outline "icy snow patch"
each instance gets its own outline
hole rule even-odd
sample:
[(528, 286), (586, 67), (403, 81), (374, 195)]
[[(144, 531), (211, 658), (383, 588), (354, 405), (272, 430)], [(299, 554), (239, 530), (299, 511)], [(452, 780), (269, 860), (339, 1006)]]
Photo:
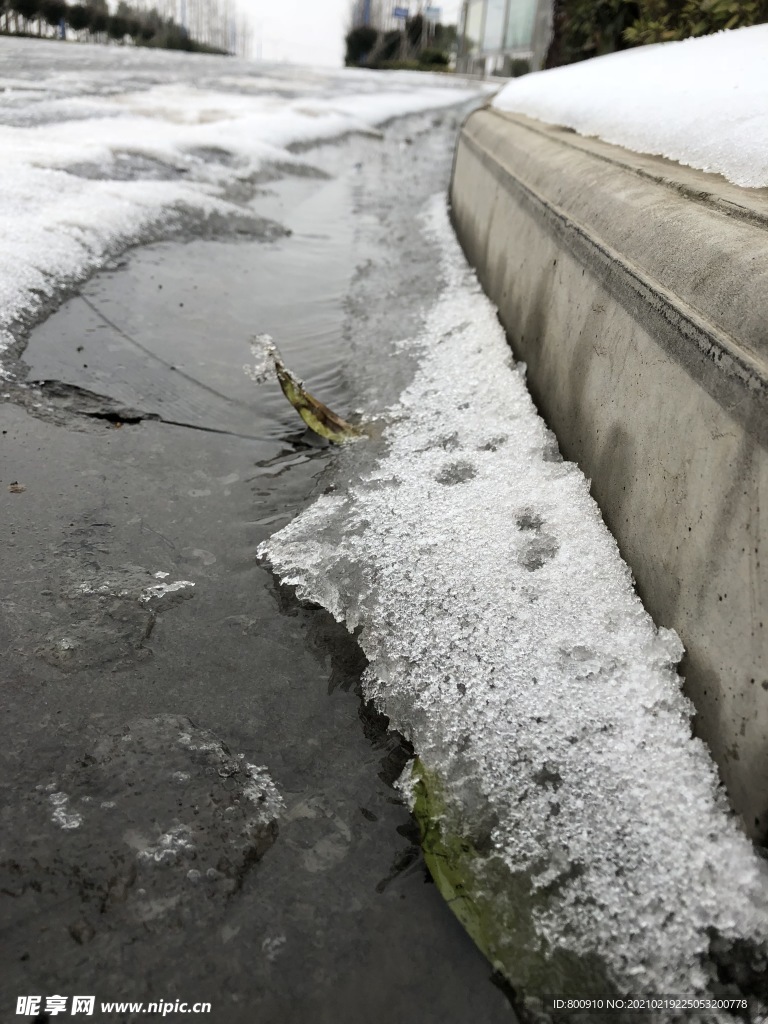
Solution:
[(139, 861), (159, 863), (174, 862), (180, 857), (191, 857), (195, 852), (196, 847), (190, 837), (191, 833), (190, 827), (184, 824), (178, 824), (159, 836), (155, 843), (148, 843), (140, 848), (137, 854)]
[(422, 367), (391, 413), (387, 454), (345, 493), (325, 496), (259, 548), (284, 583), (295, 585), (299, 596), (321, 604), (354, 631), (370, 663), (364, 687), (445, 789), (445, 833), (467, 837), (482, 854), (476, 873), (502, 927), (512, 926), (521, 909), (510, 896), (510, 879), (526, 878), (532, 926), (542, 954), (598, 958), (617, 990), (646, 992), (694, 994), (707, 991), (710, 934), (764, 944), (768, 923), (765, 870), (730, 816), (706, 748), (689, 734), (692, 710), (675, 669), (683, 648), (674, 632), (656, 628), (633, 590), (632, 579), (576, 465), (552, 459), (553, 438), (536, 412), (492, 308), (469, 271), (451, 234), (442, 200), (436, 200), (430, 218), (443, 252), (444, 290), (414, 347), (422, 349)]
[(142, 603), (148, 603), (154, 598), (160, 599), (168, 594), (175, 593), (184, 589), (196, 586), (194, 582), (186, 580), (179, 580), (171, 583), (159, 583), (146, 587), (142, 592), (139, 599)]
[(272, 376), (275, 371), (275, 358), (279, 353), (272, 337), (268, 333), (255, 336), (250, 346), (251, 353), (254, 359), (254, 365), (248, 364), (243, 366), (244, 374), (255, 383), (260, 384)]
[(595, 136), (637, 152), (664, 156), (688, 166), (720, 174), (740, 187), (768, 187), (768, 25), (759, 25), (696, 38), (627, 50), (571, 65), (528, 75), (510, 82), (492, 102), (499, 109), (522, 113), (549, 123), (567, 126), (586, 136)]
[(258, 820), (260, 824), (265, 824), (278, 818), (285, 808), (284, 801), (270, 775), (267, 767), (262, 765), (245, 764), (245, 771), (249, 781), (243, 786), (243, 793), (245, 797), (255, 804), (258, 812)]
[(167, 595), (178, 593), (196, 585), (192, 580), (178, 580), (170, 582), (162, 582), (171, 574), (165, 571), (155, 572), (152, 577), (160, 582), (148, 584), (144, 582), (150, 576), (149, 571), (138, 567), (123, 567), (112, 571), (109, 578), (103, 577), (85, 581), (77, 585), (72, 592), (73, 596), (91, 596), (104, 597), (111, 596), (130, 599), (134, 598), (141, 604), (147, 604), (154, 600), (159, 600)]
[(71, 812), (67, 810), (69, 799), (68, 795), (60, 791), (49, 794), (49, 800), (53, 807), (52, 817), (51, 820), (64, 830), (71, 830), (80, 827), (83, 820), (82, 815), (76, 812)]

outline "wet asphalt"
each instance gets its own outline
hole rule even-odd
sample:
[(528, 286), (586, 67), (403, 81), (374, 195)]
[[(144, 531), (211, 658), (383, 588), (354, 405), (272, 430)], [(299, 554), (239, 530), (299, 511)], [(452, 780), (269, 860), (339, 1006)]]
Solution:
[[(0, 404), (3, 456), (0, 483), (4, 568), (0, 631), (4, 684), (0, 775), (3, 792), (0, 840), (3, 969), (0, 1020), (12, 1020), (18, 995), (93, 994), (99, 1000), (210, 1000), (213, 1022), (493, 1024), (515, 1020), (509, 1000), (427, 876), (412, 819), (392, 785), (412, 752), (359, 693), (362, 655), (353, 639), (321, 609), (301, 606), (256, 560), (256, 546), (333, 483), (337, 456), (305, 431), (275, 385), (254, 386), (242, 371), (251, 334), (273, 333), (287, 361), (332, 408), (382, 416), (412, 372), (407, 357), (393, 354), (392, 342), (413, 334), (440, 288), (436, 256), (417, 219), (429, 195), (446, 187), (459, 111), (394, 122), (380, 139), (355, 137), (305, 153), (314, 170), (264, 181), (246, 202), (249, 229), (158, 243), (124, 253), (31, 331)], [(149, 1019), (128, 1012), (101, 1020)]]

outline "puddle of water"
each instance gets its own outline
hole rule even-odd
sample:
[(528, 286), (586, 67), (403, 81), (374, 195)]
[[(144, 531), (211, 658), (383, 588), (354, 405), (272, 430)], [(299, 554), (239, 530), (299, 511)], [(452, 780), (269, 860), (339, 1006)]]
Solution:
[(248, 339), (258, 333), (270, 333), (276, 338), (288, 363), (329, 405), (346, 401), (338, 377), (345, 354), (341, 347), (345, 299), (357, 259), (347, 210), (351, 201), (348, 176), (326, 181), (290, 179), (275, 184), (280, 203), (290, 208), (289, 225), (294, 234), (274, 242), (193, 241), (186, 244), (163, 243), (135, 251), (116, 272), (97, 276), (32, 334), (24, 357), (31, 379), (62, 380), (109, 396), (128, 405), (174, 420), (270, 438), (281, 437), (294, 415), (272, 385), (255, 388), (241, 370), (250, 358)]

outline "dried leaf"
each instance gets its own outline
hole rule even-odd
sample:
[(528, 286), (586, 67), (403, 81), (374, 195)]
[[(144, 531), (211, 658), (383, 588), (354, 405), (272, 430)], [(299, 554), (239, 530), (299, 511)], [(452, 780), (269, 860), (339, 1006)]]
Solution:
[(256, 367), (244, 367), (245, 371), (256, 383), (264, 380), (270, 368), (274, 369), (282, 390), (286, 397), (298, 412), (304, 422), (312, 431), (334, 443), (339, 443), (363, 436), (364, 431), (341, 418), (311, 394), (304, 385), (285, 365), (276, 346), (269, 335), (259, 335), (250, 348), (257, 360)]

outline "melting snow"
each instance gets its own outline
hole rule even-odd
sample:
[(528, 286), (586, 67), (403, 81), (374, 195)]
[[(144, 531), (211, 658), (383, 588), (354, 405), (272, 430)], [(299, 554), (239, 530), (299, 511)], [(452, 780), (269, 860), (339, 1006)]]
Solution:
[(195, 845), (191, 838), (191, 829), (186, 824), (178, 824), (159, 836), (155, 843), (148, 843), (138, 851), (137, 856), (142, 861), (155, 863), (174, 862), (180, 857), (192, 857), (196, 849)]
[[(656, 628), (633, 590), (632, 579), (576, 465), (562, 461), (526, 390), (523, 367), (515, 367), (495, 313), (457, 249), (440, 199), (430, 217), (443, 251), (444, 291), (415, 347), (421, 346), (421, 368), (390, 416), (386, 451), (345, 494), (326, 495), (260, 548), (282, 580), (356, 630), (370, 665), (364, 687), (446, 788), (446, 831), (474, 838), (488, 852), (480, 876), (500, 921), (513, 920), (518, 909), (507, 899), (509, 877), (527, 877), (535, 932), (542, 949), (598, 957), (618, 990), (656, 992), (692, 995), (707, 990), (706, 960), (712, 934), (764, 944), (768, 921), (765, 867), (734, 823), (704, 744), (690, 737), (691, 708), (674, 668), (683, 650), (674, 632)], [(344, 458), (366, 458), (360, 447)]]
[(14, 323), (37, 310), (62, 284), (82, 279), (96, 269), (111, 252), (153, 236), (185, 216), (242, 215), (243, 209), (227, 199), (227, 188), (238, 181), (249, 181), (267, 164), (302, 166), (307, 162), (286, 147), (330, 139), (349, 132), (367, 132), (393, 117), (457, 104), (489, 88), (485, 85), (461, 86), (435, 76), (322, 73), (299, 69), (264, 74), (254, 64), (163, 55), (162, 64), (147, 50), (114, 57), (111, 50), (103, 57), (53, 45), (48, 48), (49, 63), (39, 77), (30, 81), (24, 58), (40, 58), (47, 44), (5, 45), (0, 52), (0, 61), (22, 76), (20, 91), (12, 88), (0, 94), (0, 195), (0, 352), (11, 343)]
[[(167, 595), (179, 592), (195, 586), (194, 581), (182, 580), (167, 582), (159, 582), (145, 585), (145, 581), (149, 575), (148, 571), (138, 567), (124, 567), (114, 571), (111, 578), (101, 578), (82, 582), (73, 589), (74, 596), (92, 596), (103, 597), (112, 596), (122, 598), (134, 598), (144, 605), (155, 599), (159, 600)], [(162, 570), (152, 574), (152, 578), (162, 581), (171, 574)]]
[(52, 816), (52, 821), (65, 831), (79, 828), (83, 820), (82, 815), (76, 812), (71, 812), (67, 810), (69, 799), (68, 795), (60, 791), (49, 794), (49, 800), (53, 807)]
[(262, 825), (278, 818), (284, 809), (284, 802), (265, 765), (258, 766), (251, 764), (245, 764), (245, 771), (249, 779), (243, 788), (243, 793), (251, 802), (255, 804), (258, 812), (258, 820)]
[(193, 581), (179, 580), (171, 583), (158, 583), (145, 588), (142, 592), (139, 599), (142, 603), (147, 603), (154, 598), (160, 599), (168, 594), (177, 592), (196, 585)]
[(256, 336), (250, 346), (251, 353), (255, 361), (253, 365), (249, 364), (243, 366), (244, 373), (256, 384), (260, 384), (272, 376), (275, 371), (275, 357), (279, 355), (278, 350), (270, 334), (261, 334)]
[(571, 127), (582, 135), (599, 137), (637, 152), (660, 155), (698, 169), (722, 174), (735, 184), (747, 187), (768, 187), (768, 25), (759, 25), (676, 42), (645, 46), (522, 77), (508, 84), (492, 102), (499, 109), (523, 113), (550, 123)]

